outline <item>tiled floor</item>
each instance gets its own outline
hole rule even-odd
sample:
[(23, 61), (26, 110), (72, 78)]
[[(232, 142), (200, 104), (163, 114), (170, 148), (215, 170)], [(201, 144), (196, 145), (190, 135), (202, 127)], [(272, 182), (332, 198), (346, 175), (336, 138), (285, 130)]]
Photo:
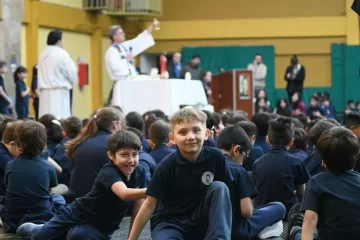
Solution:
[[(120, 229), (116, 231), (113, 235), (111, 239), (114, 240), (127, 240), (127, 238), (129, 230), (130, 222), (130, 218), (125, 218), (121, 224)], [(139, 239), (140, 240), (151, 240), (151, 236), (149, 222), (145, 227)], [(13, 235), (9, 234), (4, 234), (2, 228), (0, 228), (0, 240), (7, 239), (11, 239), (13, 240), (20, 239)], [(284, 240), (286, 235), (287, 229), (287, 223), (284, 223), (284, 230), (282, 238), (274, 238), (271, 240)]]

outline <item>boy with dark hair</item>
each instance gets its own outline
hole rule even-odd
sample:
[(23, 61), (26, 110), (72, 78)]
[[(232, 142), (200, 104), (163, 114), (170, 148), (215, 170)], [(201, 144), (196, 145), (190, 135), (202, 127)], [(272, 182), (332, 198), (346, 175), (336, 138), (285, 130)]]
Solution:
[(322, 133), (331, 128), (336, 127), (337, 126), (328, 121), (324, 120), (319, 120), (308, 132), (309, 140), (311, 141), (314, 146), (314, 150), (308, 155), (308, 157), (303, 160), (304, 164), (305, 164), (307, 169), (311, 176), (313, 176), (321, 172), (325, 171), (325, 167), (322, 164), (322, 160), (320, 154), (317, 149), (317, 142), (320, 137)]
[(231, 204), (228, 186), (231, 188), (232, 180), (230, 176), (228, 166), (222, 152), (216, 148), (203, 147), (203, 142), (209, 136), (206, 127), (206, 114), (201, 111), (191, 108), (183, 108), (174, 114), (171, 119), (172, 132), (169, 137), (177, 146), (178, 150), (161, 161), (156, 170), (147, 189), (147, 197), (134, 222), (130, 235), (129, 240), (137, 239), (146, 223), (151, 218), (152, 239), (156, 240), (171, 239), (230, 239), (231, 233)]
[[(319, 239), (333, 240), (338, 239), (360, 239), (360, 203), (358, 197), (360, 194), (360, 174), (352, 170), (359, 152), (360, 148), (357, 137), (350, 131), (342, 127), (334, 127), (323, 132), (317, 143), (317, 148), (327, 170), (311, 178), (307, 184), (306, 191), (301, 208), (295, 205), (289, 218), (289, 227), (290, 239), (298, 240)], [(317, 226), (318, 236), (314, 235)], [(302, 212), (305, 211), (305, 216)]]
[(230, 173), (234, 179), (232, 188), (229, 189), (233, 196), (232, 201), (232, 214), (233, 218), (232, 223), (232, 239), (251, 239), (258, 236), (261, 239), (272, 237), (279, 237), (283, 230), (282, 220), (285, 215), (285, 209), (284, 205), (278, 202), (271, 203), (258, 209), (254, 210), (252, 204), (252, 199), (257, 195), (257, 191), (253, 183), (246, 170), (241, 165), (246, 158), (252, 146), (251, 141), (244, 130), (236, 124), (225, 128), (220, 134), (218, 140), (218, 147), (225, 154), (225, 158), (229, 167)]
[[(151, 178), (155, 171), (157, 165), (154, 159), (147, 153), (142, 150), (144, 148), (142, 147), (139, 152), (139, 165), (141, 166), (145, 169), (147, 177), (147, 183), (149, 183)], [(143, 138), (142, 134), (138, 129), (129, 127), (129, 128), (126, 129), (131, 132), (132, 132), (138, 136), (141, 142), (143, 142)]]
[(169, 147), (168, 145), (170, 141), (169, 135), (171, 132), (171, 125), (162, 120), (158, 120), (151, 124), (151, 125), (149, 129), (149, 145), (151, 146), (152, 150), (150, 153), (150, 155), (155, 161), (159, 165), (160, 161), (168, 155), (176, 151), (175, 149)]
[(6, 91), (5, 84), (5, 82), (2, 76), (2, 75), (6, 73), (8, 69), (6, 65), (8, 64), (4, 61), (0, 60), (0, 114), (9, 115), (9, 108), (11, 108), (13, 104)]
[(260, 194), (254, 200), (255, 207), (259, 207), (274, 201), (278, 201), (284, 204), (288, 212), (293, 205), (299, 201), (295, 193), (295, 190), (298, 196), (303, 196), (305, 188), (305, 184), (310, 178), (309, 174), (303, 162), (289, 153), (288, 150), (293, 144), (294, 139), (294, 128), (290, 118), (286, 117), (280, 117), (275, 120), (270, 120), (268, 134), (266, 140), (272, 148), (268, 153), (256, 160), (253, 166), (253, 174), (256, 186)]
[(322, 119), (323, 118), (324, 118), (325, 113), (324, 113), (322, 108), (320, 106), (319, 98), (316, 96), (312, 96), (310, 99), (310, 105), (307, 110), (306, 112), (308, 117), (312, 120), (318, 118)]
[(206, 110), (201, 110), (207, 115), (206, 126), (207, 130), (209, 131), (209, 135), (207, 139), (204, 142), (203, 146), (212, 147), (216, 147), (215, 141), (214, 140), (212, 136), (215, 124), (215, 118), (214, 118), (212, 113)]
[(264, 153), (261, 147), (254, 145), (256, 137), (257, 131), (256, 125), (252, 122), (248, 121), (241, 121), (236, 124), (236, 125), (241, 127), (245, 131), (247, 135), (250, 139), (252, 146), (248, 157), (244, 162), (242, 166), (248, 171), (252, 171), (252, 166), (255, 161), (256, 160), (263, 155), (264, 155)]
[[(137, 112), (130, 112), (125, 116), (126, 126), (130, 128), (134, 128), (140, 131), (143, 137), (145, 129), (145, 124), (144, 120), (141, 115)], [(147, 140), (142, 138), (142, 150), (147, 153), (149, 153), (151, 150)]]
[(328, 92), (324, 92), (321, 101), (321, 107), (325, 115), (325, 117), (335, 119), (336, 117), (336, 110), (334, 106), (330, 101), (330, 94)]
[(216, 143), (217, 139), (217, 138), (220, 133), (224, 128), (224, 126), (221, 120), (221, 115), (220, 113), (214, 112), (213, 114), (215, 122), (214, 135), (214, 139)]
[[(353, 132), (357, 137), (360, 141), (360, 113), (353, 111), (355, 112), (350, 112), (347, 116), (346, 121), (346, 128)], [(360, 172), (360, 155), (359, 153), (354, 169), (355, 171)]]
[(307, 151), (308, 142), (308, 138), (307, 134), (305, 130), (300, 128), (295, 128), (294, 133), (294, 142), (292, 146), (289, 151), (289, 153), (298, 158), (301, 160), (304, 160), (308, 155), (306, 151)]
[(77, 198), (73, 204), (65, 206), (49, 221), (43, 225), (36, 225), (32, 223), (25, 223), (18, 228), (17, 233), (20, 237), (30, 238), (34, 240), (57, 239), (67, 239), (71, 240), (80, 239), (109, 239), (112, 234), (119, 226), (129, 207), (133, 205), (133, 211), (132, 218), (134, 219), (145, 198), (146, 173), (142, 167), (138, 165), (138, 153), (141, 148), (141, 143), (138, 137), (134, 133), (127, 131), (119, 131), (109, 136), (107, 144), (109, 161), (102, 169), (98, 175), (91, 191), (83, 197)]
[(261, 147), (265, 155), (271, 148), (270, 146), (267, 142), (266, 139), (267, 133), (268, 135), (269, 122), (271, 119), (271, 117), (269, 113), (264, 112), (262, 113), (257, 113), (252, 117), (251, 121), (256, 125), (257, 129), (257, 134), (255, 142), (255, 144), (253, 145)]
[(294, 118), (298, 119), (302, 124), (303, 125), (302, 128), (306, 129), (306, 128), (308, 124), (308, 119), (306, 115), (304, 113), (300, 112), (301, 113), (296, 113), (298, 114), (294, 115)]
[(67, 186), (69, 186), (70, 176), (71, 178), (72, 163), (68, 158), (65, 152), (65, 143), (74, 139), (79, 135), (82, 129), (82, 123), (80, 119), (76, 117), (69, 117), (62, 122), (63, 132), (64, 137), (62, 141), (58, 144), (55, 147), (52, 153), (52, 154), (51, 158), (57, 162), (62, 169), (61, 173), (58, 177), (58, 182)]
[(4, 182), (6, 190), (4, 207), (0, 210), (0, 216), (3, 223), (4, 227), (7, 232), (15, 232), (20, 225), (25, 222), (45, 222), (52, 218), (56, 213), (58, 205), (65, 204), (64, 197), (57, 195), (51, 195), (50, 189), (58, 185), (55, 168), (45, 159), (40, 156), (46, 145), (46, 128), (41, 124), (34, 121), (26, 121), (18, 124), (14, 133), (15, 142), (19, 152), (22, 152), (18, 157), (8, 163), (6, 167)]

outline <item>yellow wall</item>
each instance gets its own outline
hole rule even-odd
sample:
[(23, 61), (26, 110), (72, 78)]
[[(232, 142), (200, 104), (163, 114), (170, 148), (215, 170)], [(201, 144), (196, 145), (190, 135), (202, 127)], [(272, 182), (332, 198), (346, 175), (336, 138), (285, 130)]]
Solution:
[(101, 69), (101, 74), (102, 82), (101, 80), (102, 92), (102, 102), (105, 103), (109, 100), (108, 99), (109, 93), (112, 87), (113, 82), (114, 81), (110, 80), (106, 67), (104, 63), (105, 59), (105, 53), (109, 47), (110, 45), (110, 41), (107, 37), (103, 37), (102, 39), (101, 54), (102, 54), (101, 58), (102, 64), (103, 62)]
[(257, 18), (302, 17), (325, 16), (345, 16), (345, 0), (301, 0), (297, 1), (289, 0), (227, 0), (223, 1), (215, 0), (163, 0), (163, 15), (162, 20), (193, 20), (216, 19), (227, 19), (250, 18)]
[(53, 4), (61, 5), (74, 8), (82, 8), (82, 0), (42, 0), (40, 1), (45, 2)]
[(23, 24), (21, 27), (21, 60), (20, 58), (21, 65), (26, 66), (28, 68), (30, 68), (30, 66), (27, 66), (27, 57), (26, 44), (27, 40), (26, 31), (26, 25)]
[[(63, 34), (64, 44), (64, 49), (69, 53), (73, 60), (77, 63), (78, 57), (84, 57), (85, 63), (89, 63), (89, 70), (91, 67), (91, 63), (90, 65), (91, 57), (90, 36), (86, 34), (77, 33), (66, 31), (65, 30)], [(76, 83), (73, 87), (73, 114), (80, 118), (86, 118), (90, 115), (92, 111), (91, 106), (91, 86), (93, 79), (89, 73), (89, 85), (84, 87), (82, 91), (80, 91), (78, 86)], [(40, 53), (46, 46), (46, 41), (48, 33), (52, 29), (44, 28), (39, 28), (39, 41), (38, 46)]]

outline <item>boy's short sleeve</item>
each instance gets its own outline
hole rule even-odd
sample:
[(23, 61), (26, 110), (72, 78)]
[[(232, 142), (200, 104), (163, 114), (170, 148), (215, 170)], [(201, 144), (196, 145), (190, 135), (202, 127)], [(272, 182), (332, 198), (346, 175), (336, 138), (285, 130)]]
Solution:
[(55, 167), (51, 165), (51, 167), (49, 171), (50, 183), (50, 188), (53, 188), (57, 186), (58, 184), (57, 176)]
[(156, 169), (147, 188), (146, 194), (151, 196), (159, 200), (164, 200), (166, 196), (169, 191), (168, 187), (168, 183), (169, 179), (166, 177), (167, 175), (166, 169), (161, 165), (159, 165)]
[(112, 185), (117, 182), (123, 182), (123, 179), (122, 179), (118, 169), (116, 169), (116, 166), (106, 165), (105, 165), (100, 172), (96, 180), (96, 182), (97, 182), (104, 186), (106, 190), (111, 190)]
[(216, 168), (215, 179), (213, 180), (217, 181), (221, 181), (225, 183), (228, 187), (230, 189), (231, 189), (233, 181), (237, 180), (233, 178), (230, 172), (229, 167), (226, 161), (225, 156), (226, 155), (222, 154), (220, 156), (221, 160), (216, 163), (218, 163)]
[(142, 188), (146, 188), (149, 183), (149, 181), (145, 170), (142, 166), (138, 165), (136, 170), (138, 171), (137, 180), (137, 184), (136, 184), (137, 186), (136, 187)]
[(237, 174), (236, 185), (238, 189), (237, 190), (239, 193), (240, 200), (245, 198), (250, 197), (251, 199), (255, 197), (258, 193), (256, 188), (247, 171), (238, 171)]
[(351, 8), (359, 15), (360, 15), (360, 0), (354, 0), (354, 1)]
[(310, 175), (304, 163), (299, 159), (297, 159), (297, 163), (295, 166), (295, 179), (294, 177), (295, 184), (296, 186), (304, 184), (308, 182), (310, 178)]
[(317, 189), (316, 182), (314, 179), (311, 179), (307, 184), (304, 196), (301, 208), (302, 211), (310, 210), (314, 212), (318, 213), (319, 211), (320, 204), (318, 196), (319, 194)]

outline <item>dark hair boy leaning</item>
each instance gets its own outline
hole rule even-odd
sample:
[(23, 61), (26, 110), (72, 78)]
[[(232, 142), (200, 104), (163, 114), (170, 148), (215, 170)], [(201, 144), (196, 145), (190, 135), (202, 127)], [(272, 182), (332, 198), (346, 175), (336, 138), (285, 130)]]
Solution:
[[(311, 178), (307, 184), (306, 191), (301, 208), (299, 205), (294, 206), (291, 212), (289, 223), (290, 239), (314, 239), (314, 233), (317, 226), (318, 238), (321, 239), (331, 240), (340, 239), (360, 239), (360, 203), (358, 197), (360, 194), (360, 174), (353, 170), (360, 148), (356, 135), (347, 129), (340, 127), (335, 127), (325, 131), (318, 140), (317, 147), (327, 171), (321, 173)], [(302, 212), (305, 211), (305, 216)]]
[(264, 236), (269, 237), (279, 237), (283, 230), (282, 220), (285, 214), (285, 209), (284, 205), (278, 202), (274, 202), (253, 211), (252, 199), (257, 195), (257, 191), (247, 171), (241, 166), (243, 161), (245, 160), (251, 148), (251, 142), (245, 131), (239, 125), (234, 125), (224, 128), (223, 130), (219, 135), (217, 144), (219, 149), (225, 154), (225, 158), (228, 164), (231, 176), (235, 180), (230, 191), (233, 195), (232, 202), (232, 214), (233, 218), (232, 225), (232, 239), (251, 239), (257, 237), (259, 234), (260, 239), (264, 239)]

